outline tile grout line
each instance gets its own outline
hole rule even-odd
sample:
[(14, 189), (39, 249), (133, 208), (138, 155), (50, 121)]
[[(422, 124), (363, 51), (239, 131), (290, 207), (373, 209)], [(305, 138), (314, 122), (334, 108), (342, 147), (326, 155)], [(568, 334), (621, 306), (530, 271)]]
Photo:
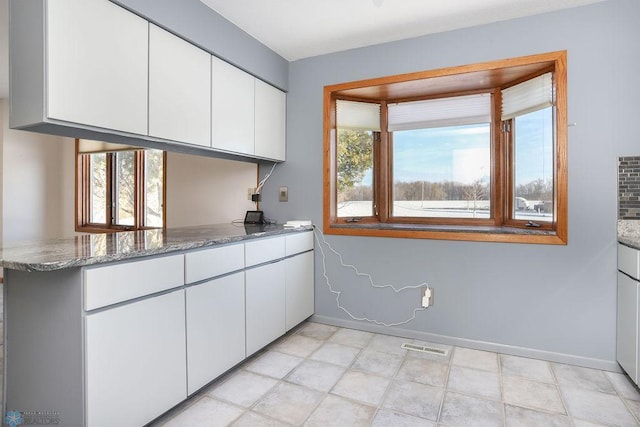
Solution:
[[(368, 350), (375, 336), (376, 335), (372, 335), (364, 346), (360, 348), (358, 354), (353, 359), (348, 367), (345, 367), (345, 371), (342, 375), (330, 389), (326, 394), (331, 394), (331, 392), (345, 375), (352, 369), (357, 372), (361, 372), (367, 374), (372, 374), (369, 372), (360, 370), (354, 367), (354, 365), (361, 355), (362, 356)], [(368, 424), (371, 425), (375, 419), (380, 409), (385, 397), (389, 390), (393, 381), (393, 377), (391, 377), (378, 403), (374, 406), (356, 400), (351, 398), (339, 395), (333, 395), (341, 398), (356, 403), (372, 407), (374, 410)], [(396, 370), (396, 374), (400, 367), (403, 362), (402, 361)]]
[(552, 378), (554, 387), (555, 387), (560, 398), (560, 401), (564, 410), (572, 425), (575, 425), (575, 421), (573, 417), (570, 413), (567, 405), (565, 401), (565, 398), (562, 392), (558, 378), (554, 369), (553, 368), (554, 362), (546, 362), (548, 363)]
[(503, 420), (503, 427), (507, 427), (507, 416), (506, 411), (507, 403), (505, 398), (504, 389), (504, 377), (502, 367), (502, 357), (501, 353), (496, 353), (498, 368), (498, 373), (500, 389), (500, 397), (502, 410)]
[[(397, 377), (412, 359), (423, 357), (413, 357), (412, 353), (405, 350), (401, 356), (393, 352), (391, 347), (387, 348), (387, 342), (379, 342), (386, 347), (377, 346), (372, 348), (376, 336), (386, 334), (372, 334), (366, 341), (358, 340), (359, 347), (354, 347), (341, 341), (331, 341), (341, 329), (349, 328), (338, 328), (329, 335), (323, 338), (311, 335), (304, 335), (305, 326), (301, 325), (293, 334), (287, 334), (280, 339), (268, 346), (261, 352), (232, 369), (232, 373), (224, 374), (225, 377), (211, 383), (209, 387), (193, 396), (198, 399), (182, 408), (168, 420), (161, 420), (166, 422), (171, 420), (205, 397), (221, 401), (239, 408), (242, 412), (228, 425), (233, 425), (246, 415), (250, 413), (262, 416), (266, 419), (293, 426), (290, 421), (283, 421), (265, 414), (252, 411), (260, 401), (271, 393), (282, 384), (296, 385), (306, 389), (323, 393), (310, 410), (302, 422), (295, 426), (302, 426), (310, 420), (329, 395), (342, 400), (367, 407), (372, 409), (366, 421), (370, 427), (382, 411), (419, 419), (444, 427), (441, 422), (446, 396), (450, 391), (448, 387), (451, 378), (457, 346), (450, 346), (450, 351), (442, 386), (437, 386), (443, 391), (434, 420), (416, 415), (391, 407), (387, 409), (383, 406), (390, 393), (393, 384), (400, 381), (435, 387), (428, 379), (423, 382), (410, 371), (405, 372), (409, 375), (406, 379)], [(508, 424), (506, 408), (508, 404), (518, 408), (555, 416), (562, 416), (563, 414), (534, 406), (515, 403), (509, 404), (506, 399), (505, 392), (505, 377), (512, 377), (519, 380), (553, 386), (559, 398), (561, 406), (565, 413), (566, 419), (571, 425), (575, 426), (577, 421), (588, 421), (579, 419), (574, 420), (573, 416), (569, 413), (565, 397), (560, 387), (559, 378), (553, 366), (564, 365), (540, 359), (532, 359), (543, 361), (549, 371), (551, 384), (546, 380), (547, 376), (540, 376), (541, 372), (527, 368), (521, 368), (517, 365), (512, 366), (508, 375), (504, 371), (505, 366), (502, 354), (497, 352), (489, 352), (494, 354), (497, 359), (497, 369), (500, 391), (499, 401), (501, 409), (503, 427)], [(280, 378), (275, 378), (259, 373), (243, 370), (249, 362), (271, 351), (279, 352), (272, 348), (292, 335), (297, 335), (318, 340), (320, 345), (305, 356), (300, 357), (301, 361)], [(248, 372), (276, 380), (274, 385), (264, 392), (248, 407), (241, 406), (221, 398), (208, 394), (237, 376), (239, 372)], [(388, 381), (376, 404), (361, 401), (355, 398), (333, 393), (336, 387), (349, 372), (359, 372), (365, 375), (383, 378)], [(294, 372), (308, 361), (324, 363), (341, 368), (343, 372), (327, 390), (319, 390), (301, 383), (288, 382)], [(349, 363), (345, 366), (322, 360), (310, 359), (316, 352), (328, 343), (338, 344), (357, 350)], [(361, 365), (356, 369), (357, 361), (369, 351), (375, 351), (389, 356), (394, 355), (401, 357), (399, 362), (391, 374), (382, 374), (383, 370), (375, 371), (367, 371), (372, 365)], [(613, 395), (622, 401), (624, 407), (631, 415), (635, 423), (640, 426), (639, 417), (632, 409), (632, 402), (640, 402), (640, 398), (635, 400), (631, 398), (627, 400), (613, 382), (614, 378), (608, 375), (603, 370), (595, 370), (605, 376), (607, 384), (612, 387)], [(464, 391), (455, 391), (461, 395), (491, 401), (496, 401), (487, 395), (481, 394), (470, 394)], [(443, 363), (439, 358), (427, 357), (423, 359), (435, 363)], [(484, 369), (469, 367), (469, 369), (484, 371)], [(293, 353), (280, 352), (292, 356), (297, 356)], [(383, 362), (388, 362), (392, 359), (382, 359)], [(360, 394), (350, 394), (355, 397)], [(437, 377), (442, 378), (441, 374)]]
[[(405, 349), (405, 353), (402, 357), (402, 359), (398, 366), (394, 372), (389, 378), (389, 382), (386, 387), (384, 392), (381, 397), (376, 407), (376, 409), (371, 420), (372, 424), (381, 409), (384, 410), (383, 404), (386, 399), (395, 380), (397, 375), (400, 371), (405, 363), (407, 358), (407, 352)], [(367, 346), (365, 349), (369, 347), (374, 338), (373, 336), (367, 344)], [(375, 351), (374, 349), (370, 351)]]
[[(324, 393), (322, 397), (305, 418), (305, 420), (298, 426), (303, 426), (313, 415), (318, 408), (330, 394), (337, 384), (349, 371), (363, 350), (362, 348), (358, 348), (358, 353), (354, 357), (348, 366), (335, 365), (335, 364), (328, 362), (323, 362), (344, 368), (344, 371), (340, 377), (332, 387)], [(295, 369), (308, 360), (314, 361), (316, 359), (309, 359), (314, 354), (321, 348), (328, 343), (331, 343), (330, 339), (340, 329), (336, 329), (330, 336), (324, 339), (317, 339), (323, 343), (317, 348), (306, 356), (300, 364), (291, 370), (282, 380), (283, 381), (293, 373)], [(309, 338), (314, 338), (312, 337), (308, 337), (302, 333), (305, 327), (301, 327), (296, 333)], [(299, 386), (311, 389), (310, 387), (299, 385)], [(343, 345), (345, 344), (333, 343), (336, 344)], [(353, 348), (357, 348), (355, 347), (347, 346)]]
[(621, 393), (615, 385), (612, 380), (608, 375), (604, 374), (604, 375), (606, 379), (612, 387), (615, 392), (617, 397), (621, 400), (624, 406), (629, 412), (639, 426), (640, 426), (640, 415), (636, 415), (636, 414), (630, 405), (628, 401)]
[[(333, 334), (328, 339), (317, 339), (322, 342), (318, 347), (302, 358), (302, 361), (294, 367), (277, 382), (276, 385), (254, 402), (254, 406), (256, 405), (276, 387), (283, 383), (291, 384), (307, 388), (307, 389), (314, 390), (310, 387), (304, 386), (286, 381), (286, 378), (290, 377), (296, 369), (302, 365), (305, 361), (314, 360), (309, 358), (326, 344), (328, 340)], [(329, 391), (325, 391), (323, 395), (313, 407), (303, 421), (300, 424), (286, 423), (297, 427), (304, 425), (315, 412), (329, 394)], [(311, 338), (303, 334), (304, 326), (300, 326), (296, 331), (289, 336), (299, 335), (304, 337)], [(267, 346), (267, 350), (274, 346), (277, 342), (284, 341), (284, 337)], [(273, 419), (272, 417), (268, 417), (269, 419)], [(277, 420), (281, 422), (283, 421)]]
[(440, 403), (435, 423), (439, 423), (444, 405), (444, 401), (446, 396), (453, 362), (454, 354), (457, 348), (456, 346), (451, 346), (451, 350), (447, 366), (447, 370), (446, 377), (444, 381), (442, 397)]

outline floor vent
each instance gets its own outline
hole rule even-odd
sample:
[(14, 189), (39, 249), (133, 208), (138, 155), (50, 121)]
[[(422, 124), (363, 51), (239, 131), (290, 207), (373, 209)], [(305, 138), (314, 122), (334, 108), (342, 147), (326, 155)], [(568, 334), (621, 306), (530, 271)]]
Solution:
[(428, 353), (434, 354), (436, 355), (447, 356), (448, 352), (447, 350), (444, 350), (426, 346), (407, 343), (403, 343), (401, 346), (402, 349), (413, 351)]

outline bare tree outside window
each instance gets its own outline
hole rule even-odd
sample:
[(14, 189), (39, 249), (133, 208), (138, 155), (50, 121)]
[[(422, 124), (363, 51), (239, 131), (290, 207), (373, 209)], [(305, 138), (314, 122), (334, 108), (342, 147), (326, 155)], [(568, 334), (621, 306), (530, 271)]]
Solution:
[(79, 208), (78, 222), (77, 227), (78, 231), (107, 231), (111, 229), (122, 229), (126, 230), (163, 227), (164, 173), (164, 152), (159, 150), (132, 149), (119, 151), (87, 153), (78, 153), (78, 187), (77, 201)]

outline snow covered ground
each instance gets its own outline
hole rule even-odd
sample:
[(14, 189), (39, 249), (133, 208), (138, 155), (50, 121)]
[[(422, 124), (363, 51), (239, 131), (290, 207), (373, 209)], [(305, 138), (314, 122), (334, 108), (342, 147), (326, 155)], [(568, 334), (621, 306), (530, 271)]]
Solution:
[[(399, 201), (394, 204), (393, 212), (394, 216), (408, 217), (434, 217), (457, 218), (489, 218), (489, 201), (476, 201), (474, 206), (474, 201), (459, 200), (457, 201)], [(351, 217), (372, 216), (372, 201), (352, 201), (348, 202), (340, 203), (338, 207), (338, 217)], [(517, 219), (540, 221), (551, 221), (552, 217), (551, 213), (539, 213), (535, 211), (517, 211)]]

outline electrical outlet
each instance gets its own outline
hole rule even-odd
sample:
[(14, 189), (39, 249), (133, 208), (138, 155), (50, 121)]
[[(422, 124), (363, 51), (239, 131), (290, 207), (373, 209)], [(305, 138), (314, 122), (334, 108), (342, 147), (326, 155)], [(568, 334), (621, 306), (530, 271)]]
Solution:
[(288, 202), (288, 188), (285, 186), (279, 188), (279, 202)]
[(427, 286), (427, 287), (423, 288), (422, 296), (421, 301), (422, 299), (422, 306), (423, 308), (427, 308), (434, 304), (434, 290), (431, 288)]
[(252, 201), (252, 196), (255, 192), (256, 188), (254, 187), (250, 187), (252, 188), (248, 188), (247, 193), (247, 200)]

